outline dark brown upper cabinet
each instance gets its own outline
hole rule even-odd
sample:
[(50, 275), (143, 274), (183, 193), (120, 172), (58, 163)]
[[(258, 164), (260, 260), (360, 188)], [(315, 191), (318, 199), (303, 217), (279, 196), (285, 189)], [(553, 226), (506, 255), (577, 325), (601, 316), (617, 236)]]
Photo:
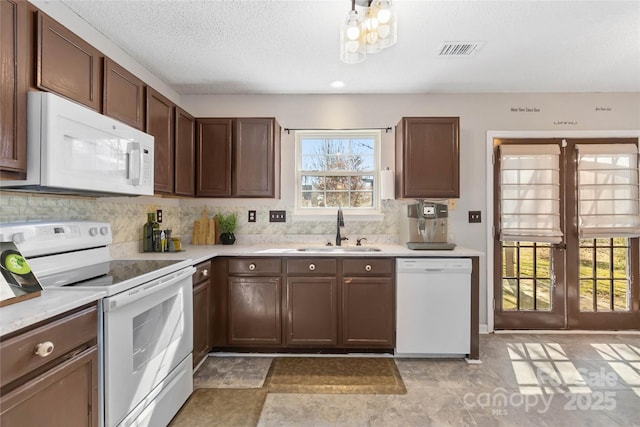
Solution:
[(197, 158), (196, 177), (196, 197), (231, 197), (232, 139), (233, 119), (210, 119), (196, 119), (197, 131), (196, 153)]
[(233, 164), (232, 185), (234, 197), (267, 198), (279, 198), (280, 188), (279, 180), (280, 172), (280, 127), (274, 118), (236, 118), (234, 126)]
[(144, 110), (146, 102), (145, 95), (145, 85), (143, 81), (139, 79), (109, 58), (105, 58), (104, 63), (104, 91), (103, 95), (104, 105), (104, 114), (121, 121), (133, 127), (144, 131), (145, 123), (145, 117)]
[(25, 179), (27, 163), (26, 107), (29, 76), (29, 31), (30, 27), (29, 23), (27, 5), (26, 1), (0, 0), (0, 65), (1, 69), (0, 92), (0, 178)]
[(206, 118), (197, 120), (197, 160), (196, 197), (237, 197), (260, 198), (278, 198), (280, 194), (280, 126), (274, 118)]
[(37, 40), (37, 69), (36, 74), (37, 88), (57, 93), (89, 107), (100, 112), (102, 101), (102, 56), (99, 51), (63, 26), (42, 12), (38, 11)]
[(195, 119), (185, 111), (176, 106), (175, 114), (175, 194), (183, 196), (195, 196)]
[(401, 119), (396, 128), (396, 144), (395, 148), (396, 162), (396, 192), (399, 198), (459, 198), (459, 117), (407, 117)]
[(150, 87), (147, 87), (146, 123), (147, 133), (153, 135), (155, 140), (154, 147), (154, 191), (158, 193), (165, 193), (172, 194), (174, 191), (174, 125), (175, 127), (174, 114), (175, 106), (172, 102)]

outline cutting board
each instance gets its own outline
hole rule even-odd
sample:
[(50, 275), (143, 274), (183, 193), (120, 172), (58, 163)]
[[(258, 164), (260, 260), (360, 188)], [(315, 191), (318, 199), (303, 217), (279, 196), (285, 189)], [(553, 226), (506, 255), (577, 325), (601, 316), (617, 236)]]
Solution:
[(192, 236), (192, 244), (197, 245), (210, 245), (215, 244), (216, 229), (215, 218), (209, 218), (207, 214), (206, 210), (203, 210), (200, 218), (194, 221)]

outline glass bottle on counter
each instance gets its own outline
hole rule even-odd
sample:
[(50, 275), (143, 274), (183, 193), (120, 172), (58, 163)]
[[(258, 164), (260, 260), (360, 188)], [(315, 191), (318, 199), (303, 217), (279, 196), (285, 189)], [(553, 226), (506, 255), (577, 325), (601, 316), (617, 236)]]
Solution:
[(154, 252), (154, 230), (159, 228), (159, 224), (155, 220), (155, 213), (147, 213), (147, 223), (144, 224), (143, 229), (143, 252)]

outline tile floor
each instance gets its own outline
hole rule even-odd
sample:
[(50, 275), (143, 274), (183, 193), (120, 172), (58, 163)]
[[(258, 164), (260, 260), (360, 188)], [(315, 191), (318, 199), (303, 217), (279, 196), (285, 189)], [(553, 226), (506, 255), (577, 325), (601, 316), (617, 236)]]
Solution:
[[(640, 426), (640, 334), (507, 334), (481, 335), (481, 364), (468, 364), (460, 360), (395, 359), (407, 389), (407, 395), (291, 394), (268, 394), (258, 424), (264, 426), (529, 426)], [(197, 374), (193, 387), (261, 387), (271, 359), (267, 357), (215, 357), (216, 364), (209, 364), (208, 384), (199, 383)]]

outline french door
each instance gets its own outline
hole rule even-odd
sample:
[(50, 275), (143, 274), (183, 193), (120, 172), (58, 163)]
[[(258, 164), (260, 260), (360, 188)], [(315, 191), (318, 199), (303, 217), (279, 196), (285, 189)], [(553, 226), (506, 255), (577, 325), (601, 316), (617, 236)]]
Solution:
[[(579, 237), (579, 198), (577, 149), (588, 144), (638, 144), (638, 139), (567, 139), (494, 139), (494, 146), (494, 290), (494, 324), (496, 329), (640, 329), (639, 239), (635, 237)], [(542, 203), (552, 203), (558, 212), (557, 225), (560, 237), (536, 239), (505, 239), (501, 232), (501, 200), (510, 189), (501, 178), (501, 151), (501, 147), (530, 144), (550, 147), (557, 146), (557, 171), (553, 172), (558, 189), (553, 191), (553, 201), (531, 199), (527, 200), (528, 191), (519, 190), (525, 198), (517, 202), (526, 208)], [(607, 177), (608, 182), (609, 188), (615, 188), (615, 178)], [(527, 173), (520, 173), (515, 180), (526, 180)], [(538, 169), (529, 174), (542, 174)]]

